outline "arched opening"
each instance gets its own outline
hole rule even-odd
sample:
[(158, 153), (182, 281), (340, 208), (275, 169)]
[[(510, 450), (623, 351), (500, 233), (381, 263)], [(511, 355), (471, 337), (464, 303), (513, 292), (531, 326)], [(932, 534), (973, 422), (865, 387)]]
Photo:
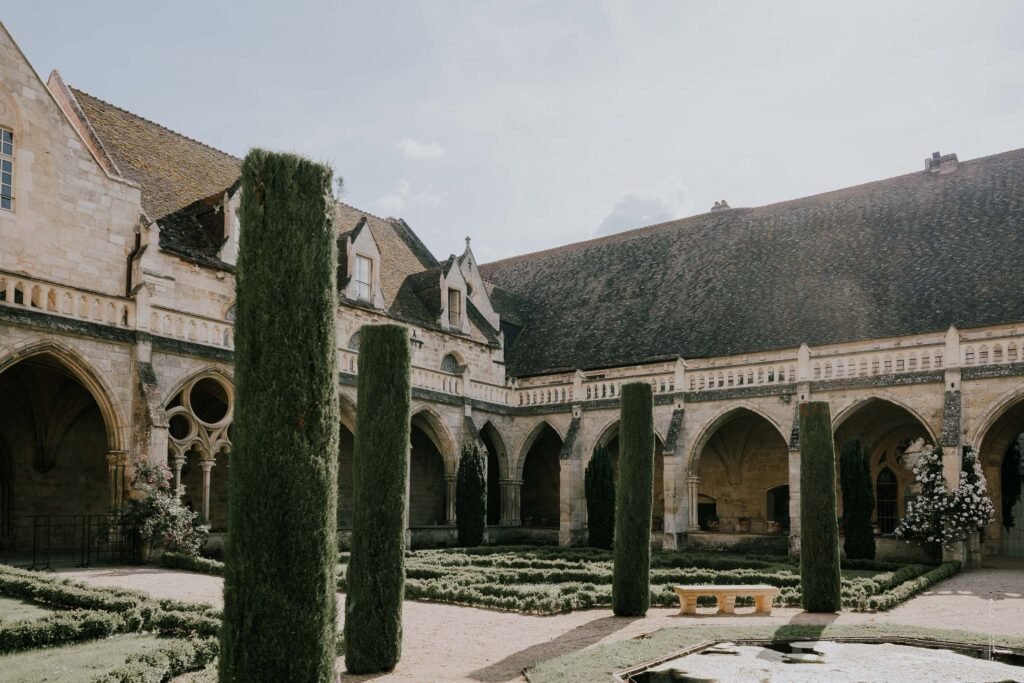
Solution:
[(708, 531), (718, 531), (719, 527), (717, 509), (717, 501), (713, 498), (704, 494), (698, 494), (697, 510), (699, 530)]
[(738, 408), (723, 415), (713, 423), (697, 443), (698, 455), (692, 470), (698, 477), (698, 495), (714, 501), (713, 517), (706, 512), (702, 521), (699, 496), (696, 511), (699, 528), (724, 532), (767, 533), (778, 531), (768, 522), (788, 517), (788, 503), (785, 511), (772, 508), (773, 519), (769, 519), (765, 503), (765, 491), (788, 485), (788, 445), (776, 425), (760, 414), (745, 408)]
[(523, 527), (536, 527), (545, 528), (558, 527), (560, 519), (560, 468), (559, 457), (563, 443), (557, 432), (545, 423), (536, 435), (525, 456), (522, 472), (522, 485), (520, 497), (520, 518)]
[(979, 452), (979, 458), (988, 483), (988, 490), (996, 510), (996, 520), (984, 530), (983, 537), (986, 554), (1002, 554), (1015, 557), (1024, 557), (1024, 500), (1021, 483), (1024, 465), (1024, 396), (1020, 396), (1002, 410), (983, 434)]
[[(833, 428), (837, 458), (846, 442), (858, 438), (867, 450), (875, 489), (876, 506), (874, 522), (882, 534), (891, 534), (899, 524), (907, 505), (907, 493), (914, 481), (912, 469), (905, 462), (904, 454), (909, 450), (916, 450), (935, 442), (928, 428), (909, 410), (893, 402), (879, 398), (871, 398), (840, 414)], [(884, 495), (892, 501), (884, 507), (880, 504)], [(841, 506), (841, 491), (837, 491), (837, 501)], [(879, 490), (880, 483), (888, 488)], [(889, 473), (882, 477), (883, 470)], [(885, 519), (880, 516), (884, 511)]]
[(892, 470), (886, 466), (881, 469), (877, 475), (875, 487), (876, 493), (876, 521), (882, 534), (892, 534), (898, 525), (899, 519), (898, 504), (899, 484), (896, 476)]
[(214, 532), (227, 532), (229, 525), (229, 466), (231, 447), (230, 431), (233, 415), (233, 388), (225, 377), (214, 372), (194, 377), (186, 382), (167, 404), (166, 411), (168, 422), (168, 464), (174, 475), (174, 483), (184, 506), (198, 513)]
[(460, 364), (457, 357), (454, 354), (448, 353), (442, 360), (440, 369), (444, 372), (451, 374), (457, 374), (460, 368)]
[(420, 527), (441, 526), (446, 523), (446, 495), (445, 464), (441, 450), (442, 444), (434, 426), (426, 415), (420, 413), (413, 417), (410, 438), (411, 443), (409, 497), (409, 527)]
[[(655, 435), (654, 470), (652, 484), (652, 531), (662, 531), (664, 527), (665, 504), (664, 495), (664, 446), (659, 436)], [(605, 447), (611, 458), (613, 471), (617, 482), (620, 445), (619, 440), (619, 425), (617, 422), (608, 428), (599, 440), (596, 447)]]
[(502, 499), (501, 484), (503, 470), (502, 461), (507, 462), (507, 453), (502, 439), (496, 428), (488, 421), (480, 432), (480, 437), (487, 451), (487, 524), (492, 526), (501, 524)]
[(337, 484), (338, 488), (337, 497), (337, 524), (339, 529), (346, 530), (351, 529), (353, 521), (354, 485), (353, 459), (354, 451), (354, 433), (344, 420), (339, 426), (339, 438)]
[(765, 493), (765, 518), (767, 526), (777, 525), (775, 530), (788, 534), (790, 527), (790, 513), (789, 509), (790, 499), (790, 490), (788, 484), (781, 484), (768, 489)]
[(111, 490), (112, 482), (120, 489), (123, 470), (111, 477), (106, 455), (109, 451), (110, 435), (99, 403), (77, 374), (55, 354), (43, 353), (22, 360), (0, 373), (0, 515), (10, 537), (16, 535), (23, 522), (29, 525), (34, 517), (55, 517), (104, 514), (120, 502)]

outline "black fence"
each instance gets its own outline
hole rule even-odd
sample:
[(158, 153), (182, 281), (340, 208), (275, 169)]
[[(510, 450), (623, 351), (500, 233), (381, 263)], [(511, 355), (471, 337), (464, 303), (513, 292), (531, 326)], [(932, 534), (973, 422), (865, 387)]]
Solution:
[(46, 570), (58, 567), (78, 566), (82, 567), (106, 563), (124, 563), (133, 561), (136, 556), (135, 535), (126, 517), (119, 514), (77, 515), (14, 517), (6, 521), (0, 535), (0, 563), (39, 570)]

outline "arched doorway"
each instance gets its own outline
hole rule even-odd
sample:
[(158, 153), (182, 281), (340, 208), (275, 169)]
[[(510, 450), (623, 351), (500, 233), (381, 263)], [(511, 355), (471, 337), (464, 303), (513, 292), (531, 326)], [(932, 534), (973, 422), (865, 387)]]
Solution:
[[(786, 519), (784, 527), (788, 525), (788, 509), (784, 512), (775, 508), (771, 510), (772, 520), (766, 505), (766, 492), (789, 484), (788, 446), (778, 427), (759, 413), (740, 407), (723, 414), (706, 428), (695, 444), (697, 458), (691, 466), (691, 478), (696, 477), (697, 500), (690, 510), (690, 528), (733, 533), (769, 533), (777, 530), (768, 522)], [(700, 505), (702, 501), (713, 501), (713, 515), (707, 506), (702, 518)]]
[(351, 428), (343, 421), (339, 428), (338, 468), (337, 475), (338, 486), (337, 513), (337, 520), (338, 528), (344, 530), (351, 529), (353, 517), (354, 487), (353, 457), (354, 453), (354, 434)]
[(413, 417), (410, 438), (411, 445), (410, 462), (409, 505), (409, 527), (423, 527), (442, 526), (447, 523), (447, 491), (445, 461), (440, 449), (445, 445), (438, 433), (438, 427), (428, 414), (420, 413)]
[(520, 496), (520, 519), (523, 527), (547, 528), (558, 528), (560, 520), (560, 467), (559, 458), (563, 443), (557, 432), (545, 423), (537, 429), (525, 455), (522, 466), (522, 484)]
[[(664, 527), (665, 506), (664, 491), (664, 447), (660, 437), (655, 435), (654, 469), (652, 483), (652, 531), (662, 531)], [(617, 482), (620, 444), (619, 439), (619, 422), (615, 423), (609, 426), (598, 440), (595, 450), (602, 447), (606, 449), (611, 458), (613, 471)]]
[(979, 456), (988, 484), (988, 489), (996, 510), (996, 520), (984, 529), (983, 537), (986, 554), (1000, 554), (1016, 557), (1024, 557), (1024, 501), (1021, 485), (1024, 463), (1024, 395), (1020, 395), (995, 415), (986, 431), (982, 435)]
[(233, 388), (225, 376), (209, 372), (186, 382), (167, 404), (168, 430), (168, 465), (174, 474), (174, 483), (184, 506), (198, 513), (214, 532), (227, 532), (229, 524), (229, 467), (231, 447), (230, 429), (233, 417)]
[(502, 490), (501, 481), (506, 475), (504, 465), (507, 461), (507, 453), (503, 441), (497, 429), (488, 421), (480, 432), (480, 437), (487, 451), (487, 524), (492, 526), (501, 524), (502, 508)]
[[(837, 457), (846, 443), (855, 438), (860, 439), (868, 453), (876, 502), (874, 522), (882, 534), (890, 534), (896, 529), (906, 510), (908, 491), (914, 480), (912, 469), (905, 464), (904, 453), (909, 449), (918, 449), (927, 444), (934, 444), (933, 436), (927, 427), (906, 408), (883, 398), (870, 398), (841, 413), (833, 427)], [(841, 489), (837, 494), (837, 502), (841, 507)]]
[[(56, 355), (42, 353), (16, 363), (0, 374), (0, 515), (10, 531), (20, 520), (35, 517), (106, 514), (117, 503), (123, 486), (123, 470), (113, 479), (108, 461), (109, 441), (108, 428), (97, 400), (76, 373)], [(119, 489), (111, 491), (112, 482)]]

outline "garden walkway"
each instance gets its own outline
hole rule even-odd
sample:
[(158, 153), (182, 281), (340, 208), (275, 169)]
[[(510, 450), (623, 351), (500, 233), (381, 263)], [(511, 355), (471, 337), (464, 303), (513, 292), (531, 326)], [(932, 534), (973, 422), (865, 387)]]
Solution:
[[(726, 616), (678, 617), (676, 609), (654, 608), (642, 619), (615, 618), (606, 608), (542, 617), (439, 604), (406, 602), (404, 608), (405, 637), (403, 658), (396, 672), (386, 677), (342, 677), (347, 680), (503, 682), (521, 680), (521, 670), (532, 664), (593, 645), (638, 637), (668, 627), (719, 625), (830, 624), (892, 623), (1010, 635), (1024, 635), (1024, 561), (1002, 561), (984, 569), (963, 573), (939, 585), (888, 613), (843, 613), (839, 615), (807, 615), (796, 609), (776, 609), (772, 616)], [(164, 569), (134, 568), (74, 570), (65, 574), (89, 583), (137, 589), (159, 596), (221, 604), (221, 578)]]

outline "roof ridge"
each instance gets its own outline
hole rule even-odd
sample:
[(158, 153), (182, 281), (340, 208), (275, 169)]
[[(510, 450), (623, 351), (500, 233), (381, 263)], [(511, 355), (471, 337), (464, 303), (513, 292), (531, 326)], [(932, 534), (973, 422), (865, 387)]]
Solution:
[(387, 221), (388, 219), (382, 217), (348, 203), (335, 198), (335, 203), (342, 206), (380, 221)]
[[(707, 211), (702, 213), (682, 217), (633, 229), (579, 241), (508, 257), (480, 265), (481, 270), (485, 270), (511, 264), (524, 259), (571, 251), (597, 245), (641, 236), (670, 226), (679, 228), (683, 224), (717, 212)], [(823, 197), (832, 194), (865, 188), (871, 186), (925, 173), (925, 171), (912, 171), (910, 172), (798, 197), (778, 201), (752, 207), (732, 207), (720, 214), (725, 215), (739, 211), (749, 211), (783, 206), (787, 204)], [(958, 162), (962, 165), (970, 165), (1024, 152), (1024, 148), (1018, 148)]]
[(122, 112), (181, 138), (197, 144), (208, 149), (241, 163), (242, 159), (225, 151), (175, 130), (148, 118), (114, 104), (74, 86), (68, 85), (67, 87), (76, 95), (80, 94), (91, 98), (107, 106)]

